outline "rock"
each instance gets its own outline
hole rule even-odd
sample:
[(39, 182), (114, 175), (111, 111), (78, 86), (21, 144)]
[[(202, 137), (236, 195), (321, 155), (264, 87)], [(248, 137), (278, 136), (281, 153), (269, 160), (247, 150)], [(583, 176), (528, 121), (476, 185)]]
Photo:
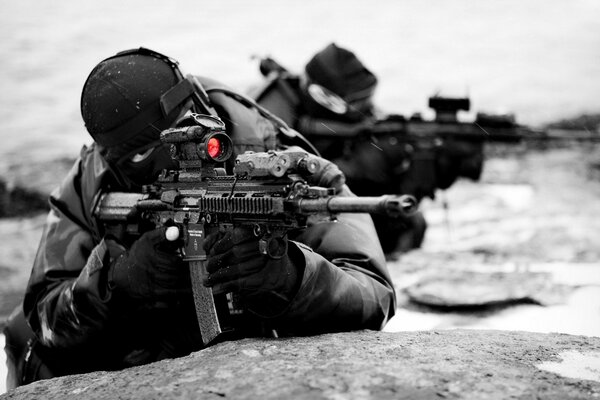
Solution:
[(570, 288), (552, 282), (550, 273), (522, 271), (502, 272), (488, 272), (466, 271), (447, 269), (439, 269), (434, 276), (426, 276), (414, 284), (407, 287), (405, 291), (409, 299), (416, 303), (434, 307), (455, 308), (484, 307), (521, 302), (541, 304), (561, 303), (568, 293)]
[(15, 165), (6, 165), (0, 162), (0, 218), (20, 216), (31, 216), (48, 210), (48, 197), (52, 190), (57, 187), (73, 165), (74, 160), (67, 158), (59, 158), (43, 162), (26, 163)]
[[(124, 398), (131, 399), (195, 399), (199, 398), (274, 399), (288, 398), (299, 399), (394, 399), (401, 398), (420, 399), (453, 398), (486, 399), (516, 398), (573, 399), (600, 397), (600, 338), (559, 334), (543, 334), (519, 332), (451, 330), (441, 331), (388, 333), (369, 331), (333, 334), (304, 338), (270, 339), (250, 339), (222, 343), (179, 359), (167, 360), (118, 372), (97, 372), (42, 381), (18, 388), (0, 396), (2, 400), (39, 398), (84, 399)], [(579, 370), (572, 368), (571, 362), (579, 363)]]
[(36, 191), (32, 191), (21, 187), (11, 187), (1, 180), (0, 181), (0, 218), (4, 218), (16, 215), (32, 215), (48, 209), (47, 202), (47, 195), (44, 195)]

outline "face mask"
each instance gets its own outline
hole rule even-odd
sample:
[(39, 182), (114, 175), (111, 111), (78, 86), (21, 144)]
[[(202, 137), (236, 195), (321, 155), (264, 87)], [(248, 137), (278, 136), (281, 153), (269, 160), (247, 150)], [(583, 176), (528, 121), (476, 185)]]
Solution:
[(114, 169), (118, 170), (120, 174), (127, 182), (131, 186), (140, 186), (154, 183), (163, 169), (173, 169), (177, 167), (176, 161), (171, 158), (167, 145), (160, 144), (160, 145), (146, 149), (129, 157), (124, 158), (117, 162)]
[[(119, 184), (130, 190), (140, 189), (141, 186), (154, 183), (163, 169), (176, 169), (178, 166), (177, 162), (170, 157), (169, 146), (162, 143), (157, 138), (158, 135), (155, 130), (148, 129), (134, 138), (136, 139), (117, 146), (109, 147), (105, 147), (98, 145), (100, 152), (109, 165)], [(176, 120), (181, 120), (190, 112), (184, 109), (180, 114)]]
[[(148, 129), (131, 140), (118, 146), (108, 147), (99, 146), (101, 153), (109, 165), (118, 182), (130, 190), (140, 189), (142, 185), (153, 184), (163, 169), (178, 169), (178, 164), (170, 155), (169, 146), (162, 143), (157, 138), (156, 130)], [(190, 101), (185, 105), (173, 124), (175, 126), (186, 125), (185, 122), (196, 109), (196, 104)]]

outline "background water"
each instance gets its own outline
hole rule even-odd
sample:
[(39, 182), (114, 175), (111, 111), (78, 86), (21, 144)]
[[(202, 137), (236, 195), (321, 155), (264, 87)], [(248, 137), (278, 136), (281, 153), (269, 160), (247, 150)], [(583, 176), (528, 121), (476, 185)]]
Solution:
[[(407, 114), (426, 110), (428, 96), (438, 92), (448, 95), (471, 96), (473, 111), (514, 111), (519, 122), (536, 125), (585, 112), (600, 112), (600, 2), (593, 0), (470, 1), (466, 0), (381, 0), (376, 2), (351, 0), (271, 0), (169, 1), (143, 0), (109, 1), (66, 0), (60, 1), (0, 0), (0, 166), (26, 162), (36, 162), (57, 157), (74, 157), (82, 144), (89, 141), (79, 114), (79, 98), (82, 85), (90, 70), (102, 59), (124, 49), (143, 46), (158, 50), (179, 60), (184, 70), (212, 77), (241, 90), (260, 80), (257, 63), (250, 58), (254, 55), (271, 55), (293, 71), (300, 71), (313, 54), (332, 42), (354, 51), (380, 79), (375, 102), (386, 111)], [(0, 393), (4, 392), (4, 354), (0, 352)], [(416, 320), (415, 329), (431, 329), (436, 322)]]
[(213, 77), (241, 90), (260, 79), (256, 61), (251, 60), (252, 55), (271, 55), (292, 70), (300, 71), (312, 55), (333, 41), (355, 52), (380, 79), (376, 101), (385, 110), (406, 114), (427, 109), (427, 97), (437, 92), (450, 95), (470, 95), (473, 110), (513, 111), (521, 123), (536, 124), (600, 108), (600, 2), (593, 0), (529, 0), (484, 1), (454, 0), (407, 1), (383, 0), (375, 2), (353, 0), (313, 1), (309, 0), (209, 1), (188, 0), (167, 2), (151, 0), (106, 1), (68, 0), (49, 2), (26, 0), (12, 1), (2, 0), (0, 16), (0, 163), (20, 161), (25, 154), (35, 159), (76, 154), (82, 143), (88, 141), (79, 116), (80, 90), (90, 70), (102, 59), (124, 49), (141, 46), (153, 48), (179, 60), (184, 70)]

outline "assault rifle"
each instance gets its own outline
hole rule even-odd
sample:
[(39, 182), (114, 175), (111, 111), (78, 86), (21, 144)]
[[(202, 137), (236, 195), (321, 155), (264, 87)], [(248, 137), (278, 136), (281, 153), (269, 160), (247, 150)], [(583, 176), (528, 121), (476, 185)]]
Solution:
[(497, 115), (478, 113), (475, 122), (460, 122), (457, 117), (458, 110), (468, 111), (470, 107), (470, 98), (452, 98), (435, 96), (429, 98), (429, 105), (436, 113), (434, 120), (425, 120), (418, 113), (408, 118), (399, 115), (393, 115), (379, 119), (367, 118), (363, 121), (354, 123), (341, 122), (328, 119), (324, 120), (303, 115), (298, 121), (298, 130), (311, 137), (324, 137), (344, 139), (363, 136), (379, 137), (392, 135), (396, 140), (402, 142), (458, 140), (473, 142), (494, 142), (517, 143), (526, 138), (538, 138), (542, 133), (517, 124), (512, 115)]
[[(238, 155), (235, 161), (232, 174), (227, 174), (226, 164), (233, 152), (233, 143), (225, 131), (225, 125), (220, 119), (206, 115), (194, 114), (190, 119), (193, 125), (167, 129), (161, 133), (160, 140), (171, 147), (171, 156), (178, 162), (179, 168), (163, 171), (156, 184), (145, 187), (143, 193), (106, 193), (100, 198), (95, 210), (95, 216), (104, 224), (106, 231), (119, 236), (128, 235), (135, 237), (147, 230), (160, 226), (169, 226), (166, 235), (168, 240), (180, 240), (182, 256), (189, 265), (195, 306), (203, 344), (208, 345), (231, 327), (226, 326), (230, 313), (236, 313), (235, 298), (230, 295), (214, 295), (211, 289), (204, 286), (206, 254), (202, 246), (206, 236), (214, 231), (231, 229), (236, 226), (249, 226), (258, 238), (261, 253), (277, 259), (285, 254), (286, 236), (290, 231), (306, 227), (310, 216), (324, 213), (334, 220), (336, 213), (382, 213), (393, 217), (413, 213), (416, 209), (416, 201), (412, 196), (344, 197), (336, 195), (334, 187), (341, 187), (344, 182), (343, 174), (330, 162), (301, 150), (250, 152)], [(334, 182), (333, 187), (314, 186), (308, 182)]]
[(474, 143), (482, 143), (491, 142), (512, 144), (529, 143), (539, 146), (548, 143), (600, 143), (600, 133), (584, 128), (573, 129), (547, 128), (535, 128), (517, 123), (514, 114), (495, 114), (478, 112), (474, 121), (467, 122), (459, 121), (457, 115), (460, 110), (469, 111), (471, 99), (434, 96), (429, 98), (429, 107), (435, 111), (435, 118), (427, 121), (418, 113), (408, 118), (400, 115), (391, 115), (380, 118), (367, 118), (363, 121), (352, 123), (302, 116), (298, 120), (297, 129), (313, 140), (324, 138), (341, 140), (368, 137), (376, 139), (383, 137), (392, 137), (400, 143), (419, 143), (423, 144), (456, 140)]

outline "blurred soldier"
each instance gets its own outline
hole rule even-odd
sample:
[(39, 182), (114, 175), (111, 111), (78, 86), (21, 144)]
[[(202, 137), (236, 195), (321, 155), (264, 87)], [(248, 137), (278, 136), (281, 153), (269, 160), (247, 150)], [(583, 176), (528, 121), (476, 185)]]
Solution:
[[(261, 71), (267, 81), (251, 93), (258, 103), (270, 110), (309, 138), (325, 158), (332, 160), (343, 171), (352, 190), (359, 195), (380, 195), (385, 193), (412, 194), (420, 200), (424, 197), (434, 198), (436, 189), (446, 189), (460, 176), (478, 177), (481, 169), (482, 151), (480, 144), (461, 143), (450, 141), (441, 144), (433, 140), (414, 142), (404, 134), (391, 128), (386, 132), (386, 124), (405, 120), (401, 115), (384, 115), (375, 108), (372, 100), (378, 80), (352, 52), (331, 43), (311, 58), (301, 75), (293, 75), (271, 58), (264, 58), (261, 63)], [(393, 255), (420, 247), (425, 235), (426, 222), (421, 212), (408, 218), (404, 217), (396, 219), (372, 215), (384, 252)], [(465, 165), (474, 167), (468, 170)]]
[[(84, 86), (81, 101), (81, 111), (87, 129), (95, 143), (83, 149), (71, 172), (50, 198), (51, 209), (26, 291), (23, 308), (14, 313), (5, 331), (9, 370), (9, 388), (44, 378), (100, 370), (115, 370), (167, 358), (185, 355), (202, 347), (191, 290), (189, 272), (173, 243), (166, 240), (164, 228), (147, 232), (131, 243), (104, 235), (103, 229), (92, 213), (100, 194), (112, 191), (138, 191), (142, 185), (152, 183), (161, 170), (173, 162), (159, 138), (160, 131), (173, 126), (190, 111), (206, 114), (216, 114), (225, 122), (237, 153), (278, 148), (295, 133), (250, 100), (209, 79), (183, 75), (175, 61), (159, 53), (142, 48), (120, 53), (101, 62), (93, 69)], [(355, 214), (336, 221), (316, 222), (289, 239), (287, 254), (277, 260), (260, 253), (257, 236), (238, 227), (227, 234), (209, 235), (206, 240), (209, 276), (204, 284), (218, 291), (240, 293), (244, 307), (233, 323), (237, 337), (262, 336), (276, 329), (279, 335), (301, 335), (359, 329), (381, 329), (395, 311), (395, 293), (374, 228), (368, 215)]]

